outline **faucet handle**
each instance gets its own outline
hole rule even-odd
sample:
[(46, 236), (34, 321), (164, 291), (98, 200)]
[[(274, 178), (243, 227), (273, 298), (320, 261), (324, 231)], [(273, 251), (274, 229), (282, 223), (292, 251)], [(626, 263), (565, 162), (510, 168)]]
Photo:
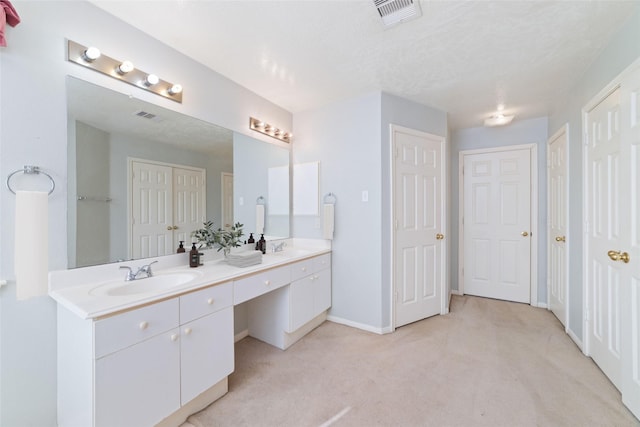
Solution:
[(153, 274), (151, 269), (151, 265), (158, 262), (157, 260), (141, 267), (140, 270), (141, 271), (146, 273), (147, 275), (147, 277), (152, 277)]
[(125, 277), (125, 281), (128, 281), (135, 280), (135, 275), (132, 270), (131, 267), (127, 266), (120, 266), (119, 269), (128, 269), (128, 271)]

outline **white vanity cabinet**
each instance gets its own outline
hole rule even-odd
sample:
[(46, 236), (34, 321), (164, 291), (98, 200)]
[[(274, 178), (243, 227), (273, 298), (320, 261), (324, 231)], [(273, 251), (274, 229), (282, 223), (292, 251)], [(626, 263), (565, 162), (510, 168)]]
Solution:
[(83, 320), (63, 307), (58, 307), (58, 426), (90, 426), (103, 427), (152, 426), (174, 413), (202, 393), (226, 378), (233, 370), (233, 284), (229, 282), (97, 320)]
[(296, 262), (290, 265), (292, 281), (289, 286), (284, 287), (251, 300), (248, 307), (249, 335), (282, 349), (286, 349), (326, 319), (326, 311), (331, 305), (331, 254), (326, 254)]

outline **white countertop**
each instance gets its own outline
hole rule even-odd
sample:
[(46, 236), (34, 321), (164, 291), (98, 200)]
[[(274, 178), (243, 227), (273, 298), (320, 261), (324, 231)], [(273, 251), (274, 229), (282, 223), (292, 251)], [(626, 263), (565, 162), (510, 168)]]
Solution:
[[(178, 256), (158, 257), (159, 262), (153, 266), (154, 275), (183, 272), (187, 273), (198, 272), (197, 277), (189, 282), (167, 289), (129, 295), (108, 296), (94, 295), (90, 292), (99, 286), (120, 281), (124, 284), (125, 271), (118, 268), (122, 265), (138, 266), (150, 263), (153, 259), (135, 261), (51, 272), (49, 278), (49, 294), (55, 301), (82, 318), (87, 319), (97, 318), (176, 296), (213, 285), (224, 283), (276, 267), (286, 265), (297, 261), (331, 252), (330, 245), (327, 241), (318, 241), (293, 239), (293, 244), (288, 245), (282, 252), (267, 253), (262, 256), (262, 264), (241, 268), (228, 265), (225, 260), (211, 252), (205, 256), (204, 265), (193, 269), (188, 266), (188, 257), (184, 253)], [(128, 283), (134, 284), (146, 280), (142, 278)], [(206, 261), (208, 255), (211, 259)]]

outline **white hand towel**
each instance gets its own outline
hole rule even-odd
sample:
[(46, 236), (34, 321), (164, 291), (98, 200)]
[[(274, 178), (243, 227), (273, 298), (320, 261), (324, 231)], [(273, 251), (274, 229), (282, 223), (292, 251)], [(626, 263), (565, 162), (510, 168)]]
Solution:
[(257, 206), (256, 204), (256, 234), (263, 234), (264, 232), (265, 210), (265, 206), (263, 205), (258, 204)]
[(323, 204), (323, 238), (331, 240), (333, 239), (334, 231), (334, 204)]
[(16, 280), (16, 296), (19, 301), (36, 296), (46, 295), (48, 291), (48, 192), (17, 191), (16, 195), (14, 264)]

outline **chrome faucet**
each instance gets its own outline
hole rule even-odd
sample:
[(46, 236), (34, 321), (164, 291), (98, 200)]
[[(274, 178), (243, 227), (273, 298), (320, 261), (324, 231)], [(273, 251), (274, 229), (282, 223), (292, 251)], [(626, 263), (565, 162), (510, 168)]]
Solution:
[(157, 260), (138, 268), (136, 272), (134, 273), (131, 267), (127, 266), (120, 266), (119, 269), (129, 269), (125, 277), (125, 281), (132, 281), (138, 279), (138, 275), (142, 273), (146, 274), (145, 278), (152, 277), (153, 275), (151, 268), (151, 265), (158, 262)]
[(271, 252), (273, 253), (283, 251), (286, 246), (286, 243), (287, 242), (283, 241), (278, 244), (271, 243)]

